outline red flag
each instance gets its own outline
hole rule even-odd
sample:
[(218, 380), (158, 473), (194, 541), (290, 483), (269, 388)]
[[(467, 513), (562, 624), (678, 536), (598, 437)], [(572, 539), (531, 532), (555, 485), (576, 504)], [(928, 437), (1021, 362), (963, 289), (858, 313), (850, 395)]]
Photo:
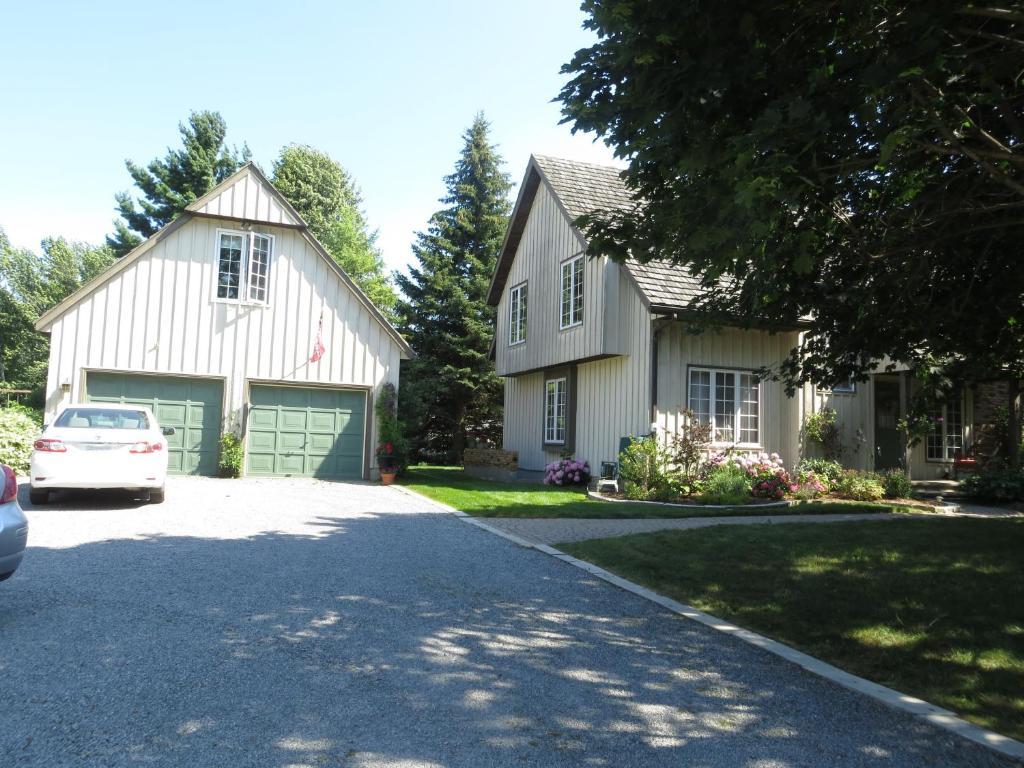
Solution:
[(325, 351), (325, 348), (322, 340), (323, 322), (323, 317), (321, 313), (316, 337), (310, 362), (318, 362), (322, 357)]

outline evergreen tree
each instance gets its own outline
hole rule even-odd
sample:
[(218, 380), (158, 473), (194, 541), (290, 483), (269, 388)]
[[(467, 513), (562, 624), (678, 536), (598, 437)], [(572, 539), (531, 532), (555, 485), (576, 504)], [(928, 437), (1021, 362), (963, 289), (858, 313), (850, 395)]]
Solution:
[(335, 260), (388, 318), (393, 318), (396, 295), (386, 273), (380, 252), (376, 245), (377, 232), (371, 232), (361, 209), (362, 198), (349, 173), (327, 154), (309, 146), (291, 145), (282, 149), (274, 165), (272, 182), (304, 218), (312, 231)]
[(511, 211), (508, 195), (512, 185), (494, 145), (489, 142), (489, 124), (480, 113), (464, 135), (464, 145), (453, 173), (445, 178), (447, 194), (440, 200), (445, 207), (432, 215), (426, 232), (418, 233), (413, 250), (419, 265), (410, 267), (408, 276), (396, 276), (405, 298), (397, 305), (401, 328), (418, 356), (403, 367), (401, 409), (414, 450), (421, 455), (459, 462), (468, 438), (499, 444), (501, 437), (502, 386), (488, 358), (494, 331), (494, 310), (486, 304), (486, 293)]
[(184, 148), (176, 150), (169, 149), (164, 159), (153, 159), (145, 168), (129, 160), (124, 161), (129, 173), (142, 194), (136, 203), (127, 191), (116, 194), (116, 209), (121, 218), (115, 221), (115, 233), (107, 237), (107, 242), (117, 257), (121, 257), (175, 218), (190, 204), (233, 173), (252, 156), (246, 145), (240, 151), (225, 144), (226, 123), (219, 113), (207, 111), (191, 112), (187, 125), (179, 124)]

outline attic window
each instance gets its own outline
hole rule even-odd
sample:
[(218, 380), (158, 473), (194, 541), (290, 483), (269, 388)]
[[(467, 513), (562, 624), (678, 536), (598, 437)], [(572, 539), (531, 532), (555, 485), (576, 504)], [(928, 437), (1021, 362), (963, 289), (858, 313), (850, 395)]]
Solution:
[(266, 234), (218, 230), (218, 273), (216, 298), (220, 300), (266, 304), (268, 300), (269, 279), (274, 237)]

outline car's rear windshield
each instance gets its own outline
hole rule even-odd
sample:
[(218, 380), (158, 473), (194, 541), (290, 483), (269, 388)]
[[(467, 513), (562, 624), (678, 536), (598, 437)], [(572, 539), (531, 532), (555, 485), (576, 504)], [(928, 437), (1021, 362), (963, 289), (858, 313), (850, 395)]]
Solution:
[(57, 419), (54, 424), (58, 427), (71, 428), (106, 429), (149, 429), (149, 421), (144, 411), (136, 410), (97, 408), (67, 408)]

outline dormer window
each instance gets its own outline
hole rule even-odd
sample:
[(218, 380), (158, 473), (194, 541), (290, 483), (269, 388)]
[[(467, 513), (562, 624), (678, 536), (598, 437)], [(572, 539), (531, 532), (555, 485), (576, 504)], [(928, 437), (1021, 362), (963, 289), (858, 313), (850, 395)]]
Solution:
[(509, 345), (515, 345), (526, 341), (527, 325), (527, 283), (522, 283), (510, 289), (509, 300)]
[(216, 292), (216, 298), (220, 300), (264, 304), (268, 302), (270, 268), (273, 251), (274, 237), (268, 234), (218, 230), (217, 237), (218, 246), (217, 253), (218, 274)]
[(583, 285), (584, 269), (583, 256), (581, 255), (562, 263), (561, 268), (560, 295), (561, 299), (560, 314), (560, 328), (564, 329), (582, 324), (583, 320)]

